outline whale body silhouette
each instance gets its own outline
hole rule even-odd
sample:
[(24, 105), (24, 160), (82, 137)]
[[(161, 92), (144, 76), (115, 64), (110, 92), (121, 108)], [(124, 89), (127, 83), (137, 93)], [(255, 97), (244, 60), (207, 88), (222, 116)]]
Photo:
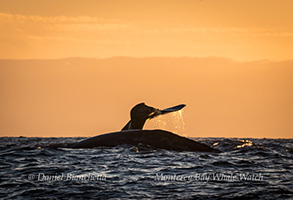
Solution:
[(145, 145), (155, 149), (161, 149), (177, 151), (188, 151), (211, 152), (219, 152), (219, 151), (210, 147), (209, 146), (181, 136), (175, 134), (167, 131), (161, 130), (142, 130), (143, 127), (147, 119), (150, 119), (162, 114), (165, 114), (171, 112), (176, 111), (176, 109), (182, 109), (185, 105), (181, 105), (166, 109), (162, 110), (147, 106), (143, 102), (135, 106), (131, 111), (131, 119), (124, 127), (121, 131), (104, 134), (89, 138), (77, 143), (73, 144), (70, 148), (83, 148), (106, 147), (113, 147), (121, 145), (130, 145), (134, 146)]

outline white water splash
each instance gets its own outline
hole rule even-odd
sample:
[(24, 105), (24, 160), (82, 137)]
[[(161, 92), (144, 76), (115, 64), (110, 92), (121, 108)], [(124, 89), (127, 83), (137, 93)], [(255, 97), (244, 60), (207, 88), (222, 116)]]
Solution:
[(155, 125), (160, 128), (160, 129), (169, 131), (177, 134), (184, 137), (188, 137), (183, 116), (183, 112), (181, 109), (180, 111), (169, 113), (171, 114), (161, 115), (157, 117), (152, 120)]

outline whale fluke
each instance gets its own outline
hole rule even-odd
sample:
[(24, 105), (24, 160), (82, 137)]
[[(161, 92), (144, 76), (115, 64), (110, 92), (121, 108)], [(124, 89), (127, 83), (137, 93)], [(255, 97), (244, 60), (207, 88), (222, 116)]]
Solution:
[(145, 103), (141, 103), (139, 104), (138, 104), (132, 108), (130, 113), (131, 117), (131, 120), (122, 128), (122, 132), (124, 130), (139, 129), (143, 129), (143, 127), (147, 119), (151, 119), (160, 115), (163, 115), (172, 112), (178, 111), (185, 107), (186, 106), (185, 104), (181, 104), (173, 107), (167, 108), (162, 110), (145, 105)]
[(149, 106), (145, 105), (145, 103), (142, 103), (138, 104), (132, 108), (130, 113), (131, 119), (122, 129), (122, 130), (141, 129), (142, 129), (147, 119), (152, 118), (160, 114), (160, 110)]

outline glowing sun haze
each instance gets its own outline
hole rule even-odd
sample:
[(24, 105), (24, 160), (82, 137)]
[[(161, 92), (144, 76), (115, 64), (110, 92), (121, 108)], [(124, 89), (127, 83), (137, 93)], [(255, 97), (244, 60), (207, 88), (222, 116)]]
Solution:
[[(253, 137), (292, 138), (293, 130), (293, 55), (292, 51), (293, 43), (293, 0), (287, 0), (61, 0), (42, 1), (38, 0), (0, 0), (0, 136), (91, 136), (101, 133), (120, 130), (129, 119), (129, 110), (137, 103), (143, 102), (155, 107), (164, 108), (183, 103), (187, 104), (183, 114), (189, 137)], [(148, 121), (145, 128), (156, 128), (155, 123)]]

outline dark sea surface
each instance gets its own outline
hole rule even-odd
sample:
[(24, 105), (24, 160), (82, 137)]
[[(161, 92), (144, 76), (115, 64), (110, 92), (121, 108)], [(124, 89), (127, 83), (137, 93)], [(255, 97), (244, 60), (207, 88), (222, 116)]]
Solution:
[(223, 151), (220, 153), (186, 152), (178, 152), (128, 146), (121, 146), (113, 148), (75, 149), (65, 148), (69, 144), (79, 141), (83, 138), (21, 138), (1, 137), (0, 142), (0, 199), (275, 199), (293, 199), (293, 139), (241, 139), (244, 141), (234, 138), (196, 138), (196, 140)]

